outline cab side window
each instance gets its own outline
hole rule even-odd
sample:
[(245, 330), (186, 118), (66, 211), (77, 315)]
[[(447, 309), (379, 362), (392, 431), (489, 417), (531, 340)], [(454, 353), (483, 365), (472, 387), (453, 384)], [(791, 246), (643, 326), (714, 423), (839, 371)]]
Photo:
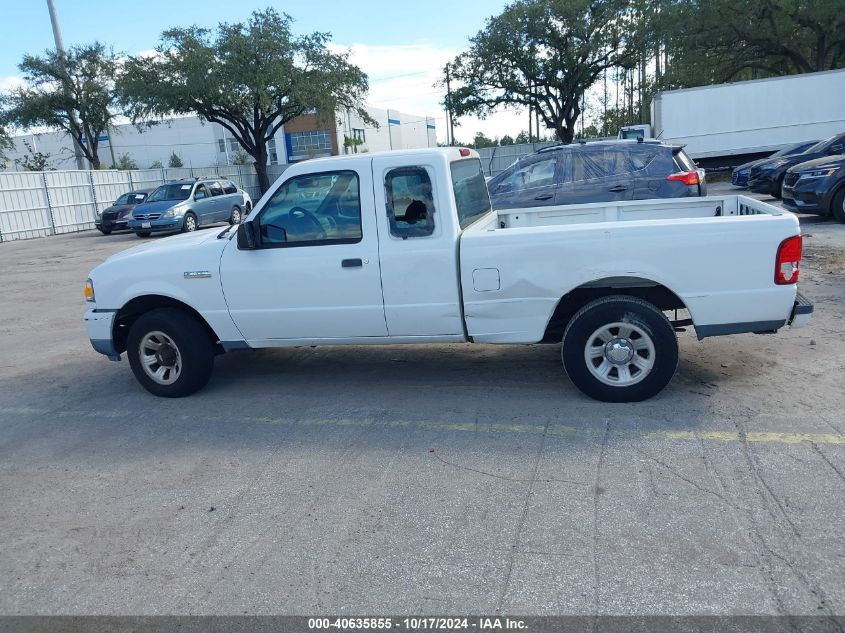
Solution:
[(218, 196), (223, 195), (224, 192), (221, 183), (216, 181), (209, 183), (211, 195), (214, 196)]
[(259, 218), (260, 243), (264, 247), (284, 247), (356, 243), (362, 240), (361, 211), (358, 174), (353, 171), (326, 172), (297, 176), (287, 181), (279, 187), (264, 207)]
[(209, 194), (208, 190), (204, 184), (198, 184), (195, 189), (194, 198), (195, 200), (199, 200), (204, 199), (209, 197)]
[(237, 188), (235, 184), (230, 181), (226, 181), (222, 183), (224, 186), (224, 194), (233, 194), (237, 193)]
[(435, 226), (434, 214), (435, 210), (432, 185), (429, 175), (425, 167), (400, 167), (389, 171), (385, 178), (386, 207), (391, 236), (404, 239), (429, 236), (433, 234)]

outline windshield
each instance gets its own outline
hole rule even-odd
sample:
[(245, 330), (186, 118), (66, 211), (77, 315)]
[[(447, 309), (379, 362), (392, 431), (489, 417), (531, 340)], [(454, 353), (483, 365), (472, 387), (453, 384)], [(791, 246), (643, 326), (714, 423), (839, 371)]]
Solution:
[(160, 186), (147, 198), (146, 202), (168, 201), (171, 200), (175, 201), (188, 199), (192, 188), (192, 184), (173, 183)]
[(825, 151), (828, 147), (834, 143), (838, 136), (833, 136), (829, 138), (824, 140), (823, 140), (807, 149), (804, 153), (808, 154), (813, 153), (820, 153)]
[(799, 154), (804, 152), (816, 142), (804, 142), (784, 148), (773, 154), (770, 158), (777, 158), (783, 156), (790, 156)]
[(118, 198), (114, 203), (115, 206), (124, 205), (135, 205), (139, 204), (145, 200), (146, 194), (140, 193), (125, 193)]

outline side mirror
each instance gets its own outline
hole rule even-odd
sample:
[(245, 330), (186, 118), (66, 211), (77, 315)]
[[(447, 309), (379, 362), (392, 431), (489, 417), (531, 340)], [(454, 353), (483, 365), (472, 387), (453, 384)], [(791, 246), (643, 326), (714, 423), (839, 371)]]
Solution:
[(237, 245), (239, 250), (253, 250), (257, 248), (257, 241), (253, 222), (245, 222), (238, 225), (237, 234)]

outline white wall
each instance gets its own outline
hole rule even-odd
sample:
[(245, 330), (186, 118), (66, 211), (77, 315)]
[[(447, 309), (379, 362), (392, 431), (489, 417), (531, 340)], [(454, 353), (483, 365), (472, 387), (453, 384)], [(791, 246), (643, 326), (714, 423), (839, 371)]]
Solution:
[(365, 144), (358, 147), (358, 152), (364, 151), (373, 152), (395, 149), (413, 149), (431, 147), (436, 147), (436, 131), (434, 127), (434, 118), (404, 113), (397, 110), (368, 107), (368, 113), (378, 124), (377, 128), (371, 124), (367, 124), (354, 112), (339, 115), (340, 122), (337, 128), (339, 149), (343, 152), (344, 135), (352, 136), (352, 129), (365, 129)]

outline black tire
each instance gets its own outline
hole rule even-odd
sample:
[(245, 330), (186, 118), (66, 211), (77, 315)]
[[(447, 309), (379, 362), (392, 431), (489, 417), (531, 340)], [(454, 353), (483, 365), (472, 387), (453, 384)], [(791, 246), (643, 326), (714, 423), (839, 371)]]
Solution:
[[(666, 317), (657, 307), (639, 298), (623, 295), (615, 295), (598, 299), (586, 305), (573, 316), (564, 333), (562, 344), (562, 360), (570, 380), (585, 394), (594, 399), (606, 402), (638, 402), (657, 395), (670, 381), (678, 365), (678, 345), (674, 329)], [(604, 355), (590, 360), (594, 369), (588, 367), (587, 345), (606, 353), (612, 343), (619, 346), (619, 353), (632, 355), (631, 360), (617, 362)], [(620, 338), (611, 338), (603, 347), (601, 338), (593, 336), (603, 327), (608, 327), (612, 337), (620, 334)], [(628, 337), (621, 337), (621, 331), (611, 326), (615, 323), (631, 324), (633, 331)], [(621, 385), (606, 384), (596, 375), (604, 367), (611, 367), (605, 380), (619, 380)], [(650, 342), (651, 348), (635, 350), (636, 346), (647, 346)], [(638, 367), (637, 362), (650, 366), (645, 370)], [(626, 384), (622, 371), (631, 378)]]
[(145, 238), (150, 237), (151, 233), (150, 231), (137, 231), (135, 232), (138, 237)]
[(182, 232), (192, 232), (198, 230), (199, 224), (197, 218), (191, 211), (185, 214), (181, 231)]
[(785, 174), (778, 178), (773, 184), (771, 194), (774, 198), (778, 199), (782, 199), (782, 188), (785, 176)]
[(833, 217), (840, 222), (845, 223), (845, 186), (833, 197), (831, 209)]
[(236, 206), (233, 207), (229, 220), (230, 225), (235, 225), (240, 223), (243, 217), (240, 207)]
[[(213, 344), (203, 326), (193, 317), (178, 309), (170, 308), (164, 308), (151, 311), (140, 316), (130, 328), (127, 339), (127, 354), (132, 371), (136, 378), (143, 387), (156, 396), (176, 398), (190, 395), (205, 386), (209, 380), (213, 369), (214, 355)], [(161, 384), (148, 375), (141, 360), (141, 343), (151, 332), (160, 332), (170, 339), (178, 353), (180, 368), (178, 376), (171, 384)]]
[(104, 235), (109, 235), (113, 232), (112, 231), (111, 229), (99, 228), (100, 232)]
[(246, 202), (245, 207), (245, 211), (247, 216), (251, 211), (252, 209), (252, 205), (250, 202)]

